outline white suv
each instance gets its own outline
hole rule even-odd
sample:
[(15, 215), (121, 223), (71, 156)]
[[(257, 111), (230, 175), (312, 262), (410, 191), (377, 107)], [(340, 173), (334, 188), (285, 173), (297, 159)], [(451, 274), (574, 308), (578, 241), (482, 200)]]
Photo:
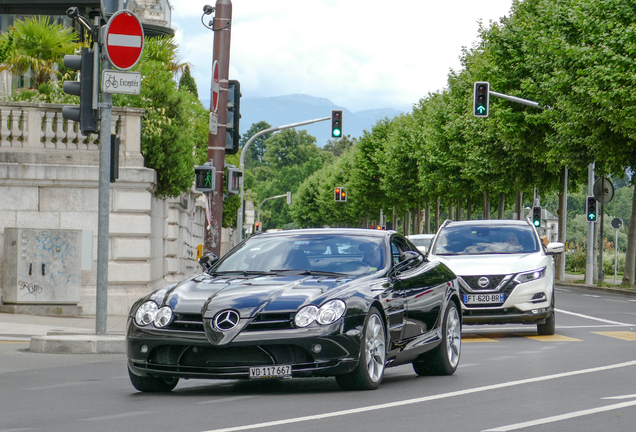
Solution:
[(555, 277), (553, 255), (564, 252), (564, 243), (553, 242), (545, 247), (531, 221), (507, 220), (472, 220), (468, 221), (447, 221), (441, 226), (428, 255), (429, 259), (443, 262), (457, 275), (460, 283), (463, 315), (463, 323), (468, 324), (494, 324), (513, 323), (536, 324), (539, 335), (553, 335), (555, 331), (554, 298), (554, 285)]

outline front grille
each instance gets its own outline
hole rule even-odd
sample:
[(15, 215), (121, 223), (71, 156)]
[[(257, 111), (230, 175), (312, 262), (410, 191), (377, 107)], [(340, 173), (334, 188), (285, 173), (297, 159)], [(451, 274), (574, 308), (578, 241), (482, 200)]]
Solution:
[(255, 319), (251, 321), (244, 331), (252, 332), (253, 331), (277, 330), (284, 329), (290, 329), (294, 328), (293, 323), (293, 313), (263, 313), (258, 315)]
[[(502, 281), (507, 275), (481, 275), (477, 276), (460, 276), (472, 290), (477, 291), (492, 291), (496, 289)], [(487, 277), (491, 282), (485, 287), (481, 287), (478, 282), (481, 277)]]
[(260, 366), (282, 364), (296, 364), (313, 362), (313, 358), (306, 350), (294, 345), (277, 345), (221, 348), (194, 346), (174, 346), (170, 345), (156, 347), (149, 355), (148, 363), (153, 365), (153, 368), (192, 368), (196, 369), (237, 368), (253, 366)]
[(200, 332), (204, 332), (203, 322), (201, 314), (188, 314), (180, 313), (175, 315), (173, 320), (167, 327), (168, 330), (183, 331)]

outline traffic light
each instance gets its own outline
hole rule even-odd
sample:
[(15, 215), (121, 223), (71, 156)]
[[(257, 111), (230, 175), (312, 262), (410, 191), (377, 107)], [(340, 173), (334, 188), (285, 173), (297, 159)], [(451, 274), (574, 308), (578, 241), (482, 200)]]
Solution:
[(347, 201), (347, 194), (345, 188), (341, 187), (335, 187), (334, 192), (334, 200), (337, 202), (343, 202)]
[(532, 212), (533, 224), (537, 228), (541, 226), (541, 218), (542, 208), (539, 206), (535, 206), (532, 208)]
[(63, 61), (65, 67), (71, 69), (79, 71), (79, 81), (65, 81), (63, 85), (63, 91), (69, 94), (79, 96), (80, 100), (79, 106), (67, 106), (63, 107), (62, 114), (63, 118), (79, 122), (79, 129), (85, 135), (99, 131), (98, 118), (98, 110), (93, 110), (93, 90), (94, 52), (90, 49), (85, 48), (81, 51), (81, 55), (65, 55)]
[(255, 224), (255, 232), (260, 232), (260, 222), (257, 221)]
[(332, 110), (331, 119), (331, 134), (332, 138), (342, 138), (342, 114), (343, 114), (342, 110)]
[(597, 218), (597, 202), (596, 198), (592, 196), (588, 196), (587, 198), (586, 209), (586, 217), (588, 222), (596, 222)]
[(489, 113), (489, 82), (474, 82), (474, 96), (473, 113), (475, 117), (488, 117)]
[(240, 134), (239, 133), (239, 121), (241, 117), (240, 110), (240, 97), (241, 99), (240, 85), (239, 81), (231, 80), (228, 83), (227, 121), (226, 128), (226, 133), (225, 154), (236, 154), (239, 149)]
[(195, 167), (195, 189), (200, 192), (206, 193), (210, 193), (214, 191), (216, 187), (216, 170), (211, 161), (204, 165)]
[(239, 168), (233, 167), (228, 167), (227, 171), (226, 182), (226, 186), (227, 194), (230, 195), (238, 194), (240, 191), (240, 178), (242, 174)]

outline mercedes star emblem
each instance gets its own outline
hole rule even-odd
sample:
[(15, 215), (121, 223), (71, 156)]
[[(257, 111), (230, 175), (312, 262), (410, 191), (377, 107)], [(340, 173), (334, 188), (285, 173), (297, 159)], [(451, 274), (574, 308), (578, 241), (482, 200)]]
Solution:
[(238, 325), (239, 321), (239, 315), (237, 311), (231, 310), (226, 310), (219, 313), (214, 320), (214, 326), (219, 330), (224, 331), (228, 331), (234, 328)]

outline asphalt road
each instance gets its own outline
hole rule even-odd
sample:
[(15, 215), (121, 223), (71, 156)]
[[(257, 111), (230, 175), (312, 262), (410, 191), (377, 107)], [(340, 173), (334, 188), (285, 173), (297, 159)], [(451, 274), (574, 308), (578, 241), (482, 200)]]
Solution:
[(636, 298), (584, 290), (559, 288), (557, 292), (557, 336), (537, 337), (535, 326), (464, 326), (461, 365), (452, 377), (417, 377), (409, 365), (388, 369), (380, 390), (364, 392), (346, 392), (339, 390), (334, 379), (293, 379), (280, 382), (218, 381), (181, 381), (173, 393), (157, 395), (137, 393), (128, 381), (124, 355), (63, 355), (30, 353), (26, 342), (0, 340), (0, 432), (35, 431), (59, 432), (90, 431), (182, 431), (186, 432), (229, 431), (323, 432), (328, 431), (414, 431), (437, 430), (468, 431), (633, 431), (636, 424)]

